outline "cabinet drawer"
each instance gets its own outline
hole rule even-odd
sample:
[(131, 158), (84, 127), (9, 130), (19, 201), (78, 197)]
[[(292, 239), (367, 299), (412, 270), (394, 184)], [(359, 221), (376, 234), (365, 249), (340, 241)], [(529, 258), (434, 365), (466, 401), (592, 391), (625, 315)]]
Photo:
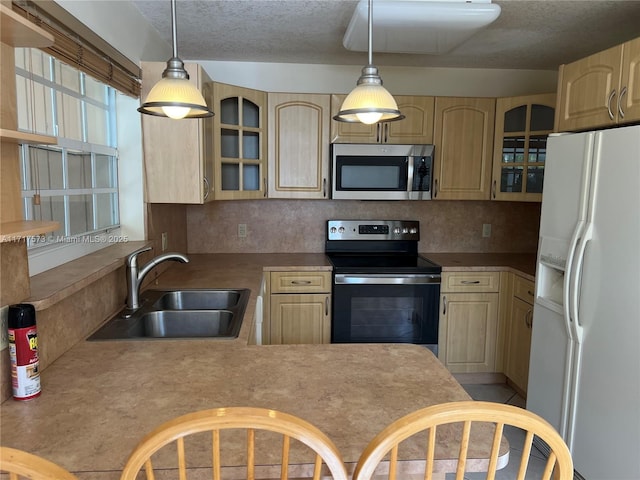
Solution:
[(500, 276), (500, 272), (442, 272), (441, 292), (499, 292), (499, 288), (500, 284), (499, 280)]
[(514, 296), (532, 305), (534, 301), (534, 292), (535, 290), (534, 283), (529, 280), (514, 274)]
[(315, 272), (311, 271), (309, 272), (271, 272), (271, 293), (331, 293), (331, 272), (327, 271), (321, 271)]

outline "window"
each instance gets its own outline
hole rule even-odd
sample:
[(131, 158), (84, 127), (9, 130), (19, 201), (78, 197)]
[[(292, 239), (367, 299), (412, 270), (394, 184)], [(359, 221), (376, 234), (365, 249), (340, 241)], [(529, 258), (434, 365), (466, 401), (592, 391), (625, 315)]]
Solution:
[(87, 236), (106, 232), (119, 226), (117, 166), (118, 154), (116, 142), (115, 101), (116, 91), (37, 49), (16, 49), (16, 74), (19, 129), (57, 137), (59, 143), (55, 146), (21, 145), (22, 195), (25, 220), (52, 220), (60, 223), (60, 229), (45, 237), (30, 239), (29, 246), (33, 248), (62, 242), (75, 243)]

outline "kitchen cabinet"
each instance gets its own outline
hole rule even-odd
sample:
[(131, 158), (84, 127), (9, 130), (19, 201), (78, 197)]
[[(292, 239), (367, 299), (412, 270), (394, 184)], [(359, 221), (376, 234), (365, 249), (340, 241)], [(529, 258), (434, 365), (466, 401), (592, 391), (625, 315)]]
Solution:
[(269, 172), (268, 191), (268, 198), (308, 198), (319, 199), (328, 198), (329, 160), (330, 95), (310, 94), (268, 93), (268, 168)]
[(506, 320), (505, 366), (505, 374), (511, 383), (518, 389), (520, 394), (526, 397), (528, 377), (533, 315), (534, 287), (533, 282), (518, 275), (511, 274), (512, 293), (510, 297)]
[(502, 347), (500, 343), (499, 306), (500, 272), (443, 272), (441, 288), (439, 326), (438, 357), (451, 373), (469, 373), (496, 372), (499, 368), (499, 351)]
[(269, 330), (270, 344), (317, 344), (330, 343), (331, 337), (331, 271), (274, 271), (270, 273), (269, 286), (269, 297), (270, 307)]
[(215, 82), (214, 81), (213, 90), (215, 116), (213, 117), (214, 143), (215, 183), (214, 195), (215, 199), (249, 199), (264, 198), (267, 193), (267, 98), (266, 92)]
[[(158, 203), (200, 204), (212, 200), (214, 158), (213, 153), (213, 118), (176, 120), (159, 116), (142, 115), (145, 174), (145, 198), (148, 203)], [(186, 63), (185, 67), (190, 76), (189, 80), (202, 92), (208, 107), (212, 109), (213, 99), (213, 86), (211, 80), (201, 66), (193, 63)], [(166, 62), (142, 62), (143, 81), (141, 92), (142, 99), (146, 97), (151, 89), (161, 78), (166, 66)]]
[(435, 98), (434, 133), (433, 143), (435, 144), (434, 163), (433, 198), (437, 200), (486, 200), (490, 199), (491, 169), (493, 151), (495, 108), (495, 99), (489, 98), (439, 97)]
[(54, 231), (59, 228), (59, 223), (51, 221), (23, 221), (23, 208), (22, 204), (19, 144), (57, 144), (57, 138), (48, 136), (18, 131), (18, 127), (14, 48), (19, 47), (45, 47), (53, 44), (54, 40), (52, 36), (36, 25), (11, 10), (10, 6), (0, 4), (1, 37), (0, 42), (0, 79), (2, 91), (2, 100), (0, 104), (0, 184), (2, 216), (0, 226), (0, 242), (15, 241), (33, 235), (37, 235)]
[(492, 183), (491, 200), (528, 201), (542, 202), (542, 193), (547, 137), (554, 130), (556, 94), (540, 94), (536, 95), (502, 98), (496, 99), (496, 109)]
[[(382, 122), (371, 125), (366, 124), (331, 121), (331, 143), (379, 143), (402, 144), (433, 144), (434, 97), (428, 96), (394, 96), (399, 109), (406, 117), (402, 120), (391, 122)], [(331, 116), (336, 115), (340, 109), (346, 95), (339, 95), (333, 94), (331, 98)]]
[(556, 127), (558, 131), (569, 131), (593, 129), (640, 121), (640, 37), (617, 46), (592, 55), (572, 63), (560, 66), (559, 76)]

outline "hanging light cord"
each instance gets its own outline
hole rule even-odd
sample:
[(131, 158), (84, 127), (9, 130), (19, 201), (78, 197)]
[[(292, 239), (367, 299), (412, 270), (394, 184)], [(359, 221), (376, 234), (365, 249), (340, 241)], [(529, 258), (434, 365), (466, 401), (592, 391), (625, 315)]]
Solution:
[(171, 0), (171, 7), (172, 29), (172, 36), (173, 58), (177, 58), (178, 55), (177, 50), (177, 32), (176, 9), (176, 0)]
[(373, 0), (368, 0), (368, 64), (373, 66), (373, 59), (372, 61), (373, 56), (372, 39), (372, 28), (373, 24), (372, 19), (372, 9)]

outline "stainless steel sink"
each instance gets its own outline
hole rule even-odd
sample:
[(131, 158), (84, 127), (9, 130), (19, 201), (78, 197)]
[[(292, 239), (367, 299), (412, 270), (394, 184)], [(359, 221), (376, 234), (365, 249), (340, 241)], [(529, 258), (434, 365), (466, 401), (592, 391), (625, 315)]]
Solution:
[(154, 304), (154, 307), (163, 310), (195, 310), (226, 309), (236, 307), (240, 299), (242, 291), (238, 290), (181, 290), (164, 293)]
[(234, 316), (233, 312), (225, 310), (201, 310), (179, 311), (164, 310), (148, 312), (142, 316), (138, 326), (141, 330), (139, 335), (145, 337), (166, 338), (213, 337), (236, 337), (238, 332), (233, 333), (234, 327), (239, 328), (241, 322), (233, 322)]
[(248, 289), (179, 289), (174, 290), (148, 290), (142, 294), (142, 307), (133, 312), (124, 309), (108, 321), (98, 330), (87, 339), (90, 340), (158, 339), (181, 338), (236, 338), (239, 333), (250, 292)]

